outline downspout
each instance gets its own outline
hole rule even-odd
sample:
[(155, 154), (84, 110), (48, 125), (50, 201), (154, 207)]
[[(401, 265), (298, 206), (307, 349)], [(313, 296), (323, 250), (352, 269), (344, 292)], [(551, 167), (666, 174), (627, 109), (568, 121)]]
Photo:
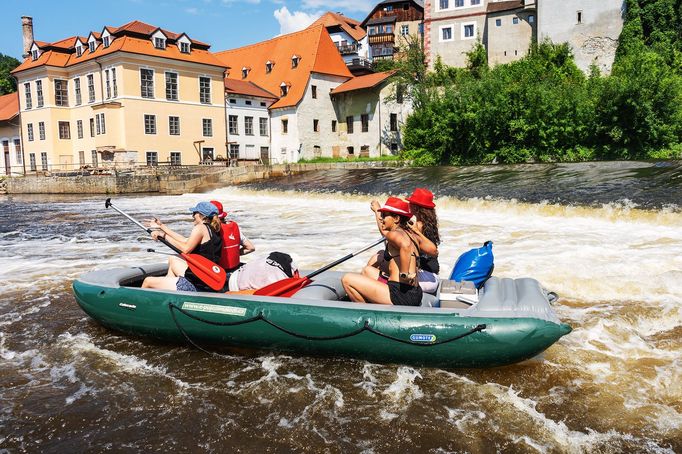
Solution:
[[(21, 111), (21, 105), (19, 102), (19, 115), (18, 113), (19, 118), (20, 138), (20, 143), (22, 159), (23, 175), (26, 176), (25, 148), (24, 145), (23, 129)], [(19, 85), (18, 78), (10, 73), (10, 76), (14, 79), (17, 86), (17, 95), (19, 98)]]
[(99, 74), (100, 81), (101, 101), (102, 105), (104, 102), (104, 86), (102, 77), (102, 73), (103, 69), (102, 64), (98, 61), (97, 57), (94, 61), (97, 63), (100, 69)]
[[(226, 91), (224, 83), (227, 76), (228, 70), (226, 69), (223, 74), (223, 84), (224, 88), (223, 92), (224, 106), (223, 115), (224, 113), (225, 133), (226, 133), (225, 140), (226, 158), (228, 166), (230, 162), (229, 149), (229, 138), (228, 115), (227, 111), (228, 105), (228, 100)], [(200, 156), (200, 160), (204, 159)]]

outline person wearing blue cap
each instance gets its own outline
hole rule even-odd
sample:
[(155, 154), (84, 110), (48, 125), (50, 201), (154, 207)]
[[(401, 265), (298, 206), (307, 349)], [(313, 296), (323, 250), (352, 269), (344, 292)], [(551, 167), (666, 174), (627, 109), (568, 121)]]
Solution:
[[(146, 220), (147, 227), (154, 229), (152, 236), (153, 240), (164, 239), (184, 253), (191, 253), (200, 255), (215, 263), (220, 261), (222, 250), (221, 223), (217, 208), (209, 202), (203, 200), (190, 209), (194, 225), (190, 234), (187, 238), (169, 228), (157, 218)], [(169, 266), (166, 276), (159, 277), (149, 276), (143, 281), (142, 288), (188, 291), (211, 291), (188, 267), (185, 261), (172, 255), (169, 259)]]

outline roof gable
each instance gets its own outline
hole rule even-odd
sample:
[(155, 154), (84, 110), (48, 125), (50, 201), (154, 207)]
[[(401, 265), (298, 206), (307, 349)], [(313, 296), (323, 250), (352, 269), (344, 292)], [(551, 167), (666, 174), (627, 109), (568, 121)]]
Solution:
[(0, 97), (0, 121), (8, 121), (19, 115), (19, 97), (17, 92), (1, 96)]
[(360, 22), (338, 13), (326, 12), (309, 27), (314, 27), (319, 25), (323, 25), (327, 28), (338, 27), (351, 37), (357, 41), (360, 41), (366, 35), (366, 31), (360, 26)]

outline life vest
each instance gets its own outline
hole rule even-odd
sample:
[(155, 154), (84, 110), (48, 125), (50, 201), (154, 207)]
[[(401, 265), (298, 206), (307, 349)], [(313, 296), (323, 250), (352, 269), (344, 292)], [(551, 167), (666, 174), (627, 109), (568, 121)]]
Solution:
[(239, 228), (236, 222), (232, 221), (221, 225), (223, 245), (222, 252), (219, 264), (228, 272), (238, 267), (240, 263), (240, 245), (241, 241)]

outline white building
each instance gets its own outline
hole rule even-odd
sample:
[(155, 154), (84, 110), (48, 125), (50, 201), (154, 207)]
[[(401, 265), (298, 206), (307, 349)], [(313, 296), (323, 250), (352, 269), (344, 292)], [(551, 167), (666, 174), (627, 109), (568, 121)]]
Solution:
[(24, 173), (23, 151), (21, 147), (19, 107), (19, 98), (18, 93), (12, 93), (6, 95), (0, 96), (0, 151), (2, 154), (0, 161), (0, 175), (16, 175)]

